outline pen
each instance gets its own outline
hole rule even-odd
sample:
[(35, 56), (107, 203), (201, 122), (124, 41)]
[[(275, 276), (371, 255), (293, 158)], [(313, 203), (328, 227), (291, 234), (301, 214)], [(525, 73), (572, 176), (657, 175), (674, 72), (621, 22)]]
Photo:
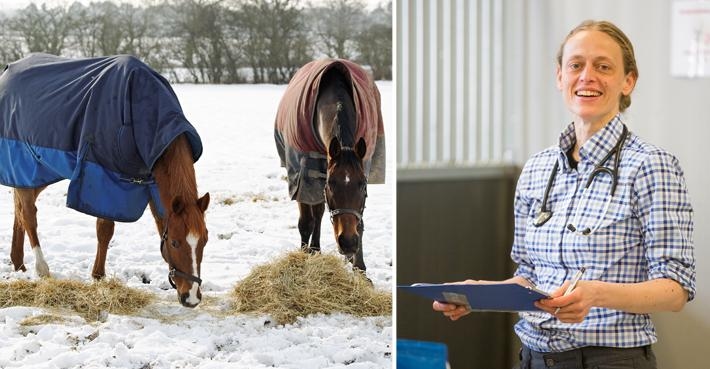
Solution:
[[(584, 273), (586, 269), (585, 267), (581, 267), (574, 276), (572, 281), (570, 285), (568, 287), (563, 295), (564, 296), (566, 296), (572, 292), (576, 286), (576, 285), (581, 278)], [(555, 311), (554, 315), (558, 314), (561, 308), (562, 307), (558, 307)]]

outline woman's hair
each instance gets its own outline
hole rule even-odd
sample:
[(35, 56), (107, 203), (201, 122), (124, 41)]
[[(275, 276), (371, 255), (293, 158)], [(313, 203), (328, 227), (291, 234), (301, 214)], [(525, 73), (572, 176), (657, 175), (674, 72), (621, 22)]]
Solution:
[[(610, 22), (606, 21), (602, 21), (586, 20), (573, 29), (567, 36), (561, 45), (557, 54), (557, 60), (558, 66), (562, 67), (562, 62), (563, 50), (566, 43), (572, 36), (581, 31), (592, 30), (603, 32), (612, 38), (621, 48), (624, 67), (624, 75), (632, 73), (636, 81), (639, 75), (634, 53), (633, 46), (628, 38), (617, 26)], [(619, 110), (622, 112), (631, 105), (631, 101), (630, 95), (625, 95), (621, 94), (619, 101)]]

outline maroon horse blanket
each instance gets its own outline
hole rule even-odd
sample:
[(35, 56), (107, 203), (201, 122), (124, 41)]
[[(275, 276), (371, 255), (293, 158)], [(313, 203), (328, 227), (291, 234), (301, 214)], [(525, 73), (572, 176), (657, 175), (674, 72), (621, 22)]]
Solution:
[(289, 191), (293, 200), (309, 204), (318, 204), (324, 202), (323, 191), (325, 182), (327, 143), (323, 143), (315, 131), (313, 121), (321, 77), (332, 68), (338, 68), (351, 82), (357, 118), (356, 141), (364, 137), (367, 147), (367, 152), (364, 159), (365, 168), (369, 184), (385, 183), (385, 145), (380, 93), (368, 72), (358, 65), (350, 61), (342, 59), (323, 59), (310, 62), (298, 70), (291, 80), (278, 107), (275, 125), (275, 139), (282, 166), (287, 168), (289, 180)]

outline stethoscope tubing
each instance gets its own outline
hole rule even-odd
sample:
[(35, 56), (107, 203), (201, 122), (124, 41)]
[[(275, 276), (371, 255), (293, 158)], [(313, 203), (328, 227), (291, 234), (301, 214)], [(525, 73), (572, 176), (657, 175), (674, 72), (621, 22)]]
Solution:
[[(629, 135), (628, 128), (622, 123), (623, 129), (622, 134), (615, 145), (599, 163), (595, 165), (585, 184), (580, 204), (587, 196), (588, 189), (598, 174), (605, 174), (609, 175), (612, 181), (608, 198), (604, 208), (603, 215), (607, 213), (618, 183), (618, 172), (620, 163), (621, 153), (625, 141)], [(547, 208), (547, 202), (559, 168), (559, 161), (556, 160), (546, 186), (540, 210), (533, 221), (534, 227), (539, 227), (545, 224), (552, 216), (552, 211)], [(581, 230), (572, 224), (579, 224), (581, 206), (577, 206), (573, 222), (568, 224), (566, 228), (573, 232), (584, 235), (588, 235), (594, 232), (600, 225), (604, 217), (601, 216), (593, 228), (586, 227)], [(613, 168), (613, 169), (602, 165), (616, 153)]]

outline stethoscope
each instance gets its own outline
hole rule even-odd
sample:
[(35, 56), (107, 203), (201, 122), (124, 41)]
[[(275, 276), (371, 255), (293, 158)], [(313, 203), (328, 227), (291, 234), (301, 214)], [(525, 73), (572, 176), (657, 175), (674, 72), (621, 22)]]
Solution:
[[(588, 188), (598, 174), (606, 173), (610, 176), (612, 181), (608, 198), (604, 208), (603, 214), (592, 229), (588, 227), (580, 230), (573, 224), (579, 224), (580, 210), (583, 206), (577, 206), (573, 222), (568, 224), (566, 228), (572, 232), (587, 236), (598, 229), (608, 211), (612, 199), (614, 195), (618, 180), (618, 170), (620, 161), (621, 151), (628, 134), (628, 130), (625, 124), (622, 123), (623, 129), (622, 133), (616, 144), (602, 160), (593, 169), (586, 182), (580, 202), (587, 197)], [(552, 211), (546, 207), (550, 191), (553, 185), (559, 166), (559, 162), (555, 160), (555, 164), (548, 180), (540, 210), (532, 223), (535, 227), (539, 227), (545, 224), (552, 216)], [(613, 169), (602, 165), (609, 160), (616, 152)]]

